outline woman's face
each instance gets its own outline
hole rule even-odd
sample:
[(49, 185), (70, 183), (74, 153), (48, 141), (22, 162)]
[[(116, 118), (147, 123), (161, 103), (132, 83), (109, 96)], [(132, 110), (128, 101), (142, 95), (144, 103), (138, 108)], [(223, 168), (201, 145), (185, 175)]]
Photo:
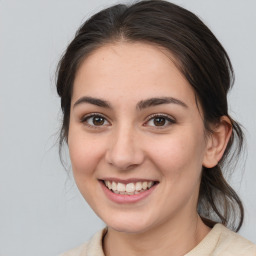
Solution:
[(103, 46), (85, 59), (79, 69), (75, 78), (71, 105), (70, 124), (68, 138), (68, 143), (74, 176), (78, 187), (83, 196), (99, 217), (110, 227), (118, 231), (137, 233), (153, 229), (161, 225), (171, 225), (178, 220), (183, 221), (196, 213), (201, 171), (205, 156), (207, 144), (203, 122), (195, 100), (195, 95), (192, 88), (168, 56), (166, 52), (152, 45), (141, 43), (129, 43), (121, 42)]

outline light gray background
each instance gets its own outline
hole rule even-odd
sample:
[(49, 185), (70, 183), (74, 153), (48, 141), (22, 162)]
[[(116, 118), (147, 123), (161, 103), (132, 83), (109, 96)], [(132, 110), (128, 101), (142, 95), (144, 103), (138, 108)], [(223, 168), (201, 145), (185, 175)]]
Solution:
[[(78, 192), (72, 180), (67, 175), (59, 161), (56, 142), (58, 129), (60, 124), (60, 107), (54, 84), (54, 74), (57, 61), (78, 27), (88, 16), (117, 1), (84, 0), (0, 0), (0, 256), (54, 256), (61, 252), (78, 245), (88, 239), (97, 230), (103, 227), (103, 223), (98, 219), (86, 204)], [(230, 105), (233, 116), (239, 120), (245, 126), (248, 143), (248, 156), (243, 176), (240, 167), (232, 180), (234, 186), (244, 201), (246, 217), (244, 226), (240, 233), (247, 238), (256, 243), (256, 169), (255, 165), (256, 153), (256, 88), (255, 84), (256, 62), (256, 21), (255, 14), (256, 4), (255, 0), (175, 0), (172, 2), (180, 4), (198, 14), (214, 32), (227, 50), (233, 63), (236, 74), (235, 88), (230, 96)]]

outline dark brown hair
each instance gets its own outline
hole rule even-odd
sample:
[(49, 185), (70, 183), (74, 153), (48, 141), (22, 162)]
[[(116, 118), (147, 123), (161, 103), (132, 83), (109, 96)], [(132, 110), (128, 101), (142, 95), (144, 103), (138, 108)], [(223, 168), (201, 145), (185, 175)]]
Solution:
[(210, 133), (209, 124), (218, 123), (224, 114), (230, 118), (233, 130), (232, 135), (224, 154), (218, 165), (212, 168), (203, 168), (198, 204), (198, 212), (207, 225), (211, 226), (216, 222), (220, 222), (232, 229), (238, 231), (242, 224), (244, 215), (243, 206), (237, 194), (226, 181), (222, 172), (222, 168), (227, 161), (240, 154), (243, 144), (243, 133), (238, 123), (233, 120), (228, 113), (227, 94), (234, 81), (233, 69), (229, 58), (224, 48), (205, 24), (195, 15), (188, 10), (166, 1), (156, 0), (138, 2), (129, 6), (121, 4), (105, 9), (94, 15), (80, 27), (59, 63), (57, 74), (57, 91), (61, 99), (61, 106), (63, 113), (63, 120), (60, 137), (60, 149), (64, 141), (68, 141), (68, 135), (72, 89), (75, 76), (80, 64), (87, 56), (100, 47), (106, 44), (124, 40), (129, 42), (143, 42), (157, 45), (164, 48), (173, 54), (175, 63), (195, 91), (196, 98), (203, 110), (203, 115), (206, 131)]

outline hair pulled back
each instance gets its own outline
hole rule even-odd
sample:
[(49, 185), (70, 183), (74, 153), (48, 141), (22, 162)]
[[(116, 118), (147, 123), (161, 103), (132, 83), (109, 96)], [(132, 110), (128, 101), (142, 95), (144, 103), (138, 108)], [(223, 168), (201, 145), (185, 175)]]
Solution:
[(150, 43), (165, 48), (175, 57), (174, 61), (180, 71), (194, 89), (196, 98), (202, 108), (205, 128), (207, 132), (211, 133), (209, 125), (220, 122), (221, 116), (225, 115), (230, 118), (232, 125), (232, 134), (224, 154), (218, 165), (212, 168), (202, 168), (202, 175), (198, 203), (198, 212), (207, 225), (212, 226), (214, 222), (220, 222), (232, 229), (238, 231), (242, 224), (244, 215), (242, 203), (236, 193), (225, 180), (222, 171), (223, 166), (228, 163), (231, 158), (241, 152), (243, 144), (243, 134), (239, 125), (228, 114), (227, 94), (234, 81), (233, 69), (229, 58), (225, 50), (207, 26), (195, 15), (187, 10), (166, 1), (156, 0), (148, 1), (141, 1), (129, 6), (121, 4), (103, 10), (93, 16), (82, 25), (71, 42), (59, 63), (57, 74), (57, 91), (61, 99), (61, 106), (63, 114), (63, 120), (60, 137), (60, 149), (64, 141), (68, 140), (70, 108), (73, 84), (76, 73), (81, 63), (87, 56), (100, 47), (109, 43), (121, 41)]

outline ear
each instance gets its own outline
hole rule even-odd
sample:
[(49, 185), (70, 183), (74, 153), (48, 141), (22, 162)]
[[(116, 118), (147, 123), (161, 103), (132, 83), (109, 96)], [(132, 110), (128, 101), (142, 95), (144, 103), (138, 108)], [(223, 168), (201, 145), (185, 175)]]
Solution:
[(212, 131), (212, 133), (208, 136), (206, 150), (203, 161), (203, 166), (207, 168), (211, 168), (217, 165), (218, 163), (221, 159), (224, 153), (229, 140), (232, 133), (232, 125), (230, 119), (226, 116), (222, 116), (219, 123), (211, 127)]

